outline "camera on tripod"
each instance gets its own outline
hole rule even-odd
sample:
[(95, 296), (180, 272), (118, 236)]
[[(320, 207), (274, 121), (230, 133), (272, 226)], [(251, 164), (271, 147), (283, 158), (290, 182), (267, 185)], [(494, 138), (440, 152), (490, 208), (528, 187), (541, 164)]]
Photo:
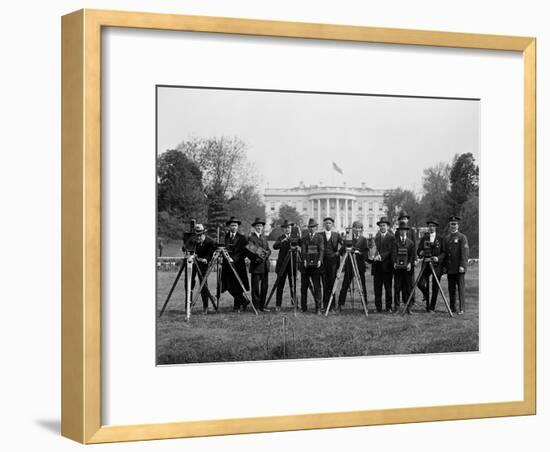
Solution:
[(198, 239), (197, 235), (195, 231), (196, 222), (195, 218), (187, 221), (183, 220), (183, 244), (182, 251), (193, 254), (196, 250), (197, 242), (198, 244)]
[(433, 254), (432, 251), (432, 245), (430, 241), (430, 233), (426, 232), (424, 235), (423, 257), (425, 259), (431, 259)]
[(300, 231), (298, 226), (293, 225), (291, 228), (290, 242), (290, 246), (294, 248), (298, 247), (300, 244)]
[(344, 247), (347, 248), (352, 248), (353, 246), (353, 233), (352, 228), (349, 228), (349, 227), (345, 229), (344, 239), (343, 237)]

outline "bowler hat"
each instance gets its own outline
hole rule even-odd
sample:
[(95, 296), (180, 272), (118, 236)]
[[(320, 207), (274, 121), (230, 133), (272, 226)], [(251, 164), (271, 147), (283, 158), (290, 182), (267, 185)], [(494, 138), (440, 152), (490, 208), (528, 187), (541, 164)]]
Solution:
[(331, 217), (327, 217), (323, 219), (323, 222), (327, 221), (331, 221), (333, 223), (335, 222), (333, 218)]
[(399, 221), (398, 228), (396, 229), (401, 230), (409, 230), (410, 228), (407, 224), (407, 223), (403, 221)]
[(461, 220), (461, 218), (455, 215), (453, 215), (449, 217), (448, 221), (451, 222), (457, 222)]
[(404, 218), (410, 219), (410, 217), (407, 213), (406, 211), (402, 210), (399, 215), (398, 218), (398, 220), (402, 220), (400, 219)]
[(308, 227), (314, 227), (318, 226), (318, 225), (314, 218), (310, 218), (308, 222), (307, 228)]
[(386, 225), (391, 226), (391, 224), (386, 217), (381, 217), (379, 221), (376, 223), (378, 226), (383, 223), (388, 224)]
[(439, 222), (437, 220), (433, 219), (428, 219), (426, 222), (427, 225), (433, 224), (438, 227), (439, 226)]
[(256, 217), (254, 221), (251, 225), (254, 226), (258, 224), (261, 224), (265, 226), (265, 221), (260, 218), (261, 217)]
[(236, 218), (235, 216), (231, 216), (229, 220), (226, 222), (226, 226), (228, 226), (232, 223), (235, 223), (239, 225), (241, 224), (241, 221)]
[(357, 220), (353, 222), (352, 227), (355, 228), (361, 228), (362, 230), (363, 226), (362, 222), (361, 222)]

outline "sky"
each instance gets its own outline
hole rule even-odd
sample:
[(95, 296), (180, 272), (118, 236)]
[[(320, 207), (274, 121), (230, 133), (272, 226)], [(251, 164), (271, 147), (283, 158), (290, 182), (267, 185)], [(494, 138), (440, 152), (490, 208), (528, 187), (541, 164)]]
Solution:
[[(374, 189), (403, 188), (421, 191), (423, 170), (440, 162), (450, 162), (456, 153), (472, 152), (479, 165), (480, 102), (476, 100), (391, 97), (336, 94), (316, 94), (293, 92), (271, 92), (174, 87), (158, 87), (158, 153), (174, 148), (181, 142), (193, 137), (236, 136), (245, 143), (248, 159), (257, 167), (259, 187), (284, 188), (297, 186), (302, 180), (306, 186), (314, 184), (359, 186), (363, 183)], [(339, 175), (333, 168), (332, 162), (342, 169), (344, 175)]]

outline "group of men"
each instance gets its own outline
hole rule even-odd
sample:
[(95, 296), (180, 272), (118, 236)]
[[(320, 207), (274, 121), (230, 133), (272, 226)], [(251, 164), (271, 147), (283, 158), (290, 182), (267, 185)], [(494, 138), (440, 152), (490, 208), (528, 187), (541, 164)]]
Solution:
[[(323, 219), (323, 231), (317, 232), (318, 224), (314, 219), (310, 219), (305, 230), (296, 234), (295, 225), (286, 221), (281, 226), (282, 233), (273, 244), (273, 249), (279, 251), (276, 266), (277, 281), (275, 310), (281, 310), (284, 290), (287, 279), (294, 299), (297, 291), (294, 285), (297, 272), (301, 271), (301, 311), (308, 311), (308, 290), (312, 293), (316, 312), (320, 313), (328, 307), (332, 290), (334, 286), (341, 260), (348, 251), (355, 258), (346, 260), (341, 288), (334, 309), (341, 310), (357, 270), (364, 299), (367, 304), (365, 273), (369, 263), (373, 279), (375, 308), (377, 312), (383, 311), (383, 292), (385, 292), (385, 312), (395, 312), (408, 300), (414, 285), (416, 268), (419, 264), (418, 286), (426, 304), (426, 311), (431, 313), (435, 310), (442, 274), (447, 274), (451, 310), (461, 315), (465, 309), (465, 275), (467, 268), (469, 247), (467, 237), (458, 231), (460, 218), (453, 216), (449, 218), (449, 233), (444, 235), (438, 232), (439, 223), (433, 219), (426, 221), (427, 231), (419, 240), (417, 230), (408, 226), (409, 216), (401, 211), (395, 233), (391, 231), (391, 222), (383, 216), (377, 223), (379, 229), (374, 238), (363, 237), (363, 224), (356, 220), (346, 238), (334, 229), (334, 220), (330, 217)], [(251, 224), (252, 230), (248, 238), (240, 232), (241, 221), (233, 216), (226, 222), (227, 230), (224, 239), (229, 258), (222, 261), (221, 291), (228, 291), (233, 298), (233, 309), (243, 311), (247, 310), (248, 300), (244, 293), (250, 291), (255, 309), (261, 312), (269, 311), (265, 306), (268, 291), (271, 248), (264, 233), (265, 221), (257, 217)], [(196, 277), (205, 274), (216, 247), (215, 241), (207, 236), (203, 226), (199, 224), (196, 228), (197, 240), (195, 255), (199, 273), (195, 267), (192, 278), (194, 287)], [(208, 290), (206, 284), (201, 292), (204, 313), (208, 313)], [(407, 311), (410, 315), (415, 302), (413, 293)], [(250, 282), (247, 274), (246, 257), (249, 261)], [(457, 288), (459, 304), (457, 310), (456, 301)]]

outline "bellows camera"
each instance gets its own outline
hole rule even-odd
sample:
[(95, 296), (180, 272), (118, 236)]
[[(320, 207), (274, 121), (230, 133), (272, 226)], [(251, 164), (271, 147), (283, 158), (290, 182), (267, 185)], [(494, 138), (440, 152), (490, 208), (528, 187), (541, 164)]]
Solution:
[(317, 264), (319, 260), (319, 250), (318, 246), (313, 244), (309, 244), (307, 248), (306, 255), (306, 262), (307, 266), (310, 266), (315, 267)]
[(197, 241), (197, 236), (195, 232), (196, 219), (191, 219), (191, 220), (183, 222), (183, 246), (182, 248), (184, 252), (194, 253), (196, 249)]
[(350, 228), (346, 228), (346, 231), (344, 237), (344, 246), (347, 248), (352, 248), (353, 244), (353, 236), (352, 229)]
[(428, 259), (432, 257), (432, 245), (430, 241), (430, 236), (429, 232), (425, 232), (424, 236), (423, 257)]
[(405, 248), (399, 247), (397, 253), (397, 258), (395, 264), (395, 269), (398, 270), (406, 270), (409, 262), (408, 261), (408, 255), (407, 248)]

